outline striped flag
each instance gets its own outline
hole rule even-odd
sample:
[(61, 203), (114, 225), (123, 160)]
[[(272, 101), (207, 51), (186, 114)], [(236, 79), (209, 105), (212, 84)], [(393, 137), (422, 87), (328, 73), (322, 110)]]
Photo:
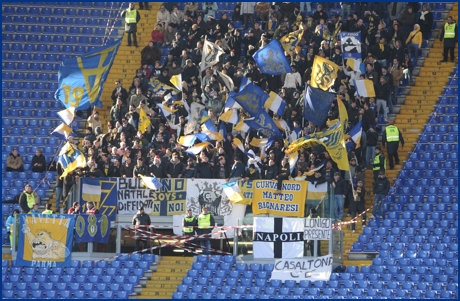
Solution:
[(204, 148), (210, 144), (211, 143), (207, 141), (202, 143), (201, 143), (193, 145), (193, 146), (186, 150), (184, 151), (187, 153), (195, 155), (195, 156), (199, 154)]
[(197, 138), (196, 135), (191, 134), (193, 135), (188, 135), (179, 137), (177, 140), (177, 142), (183, 146), (188, 147), (192, 146)]
[(205, 122), (201, 125), (201, 129), (203, 130), (214, 131), (212, 132), (217, 132), (217, 129), (211, 119), (208, 117)]
[(290, 154), (289, 155), (289, 161), (290, 173), (292, 174), (293, 171), (295, 167), (298, 160), (298, 152), (294, 152)]
[(307, 176), (311, 176), (317, 171), (323, 168), (326, 162), (326, 160), (323, 160), (318, 166), (311, 170), (304, 173)]
[(238, 182), (234, 181), (236, 182), (225, 183), (227, 184), (222, 184), (223, 191), (228, 198), (232, 203), (234, 202), (238, 202), (243, 201), (243, 195), (238, 185)]
[(239, 119), (238, 112), (238, 110), (234, 109), (229, 109), (221, 115), (219, 119), (219, 120), (223, 121), (227, 123), (237, 124)]
[(63, 140), (67, 140), (67, 139), (72, 132), (72, 129), (64, 123), (62, 123), (50, 134), (53, 136), (55, 136)]
[(269, 97), (266, 101), (263, 107), (269, 109), (273, 112), (281, 116), (284, 112), (286, 106), (286, 102), (277, 94), (273, 92), (270, 92)]
[(170, 78), (170, 82), (179, 90), (182, 91), (182, 76), (180, 72), (178, 75), (174, 75)]
[(233, 138), (233, 141), (232, 142), (244, 153), (245, 151), (244, 146), (241, 140), (237, 138)]
[(75, 113), (76, 109), (75, 107), (71, 107), (64, 110), (57, 112), (58, 117), (62, 120), (62, 122), (66, 124), (66, 125), (70, 125), (74, 119), (75, 117)]
[(232, 79), (227, 75), (219, 71), (217, 71), (218, 74), (224, 83), (226, 87), (227, 87), (229, 91), (233, 91), (234, 87), (234, 84)]
[(362, 133), (362, 120), (360, 120), (348, 133), (353, 141), (355, 142), (357, 147), (359, 147)]
[(161, 113), (163, 117), (167, 119), (170, 115), (176, 112), (177, 110), (169, 108), (169, 107), (163, 104), (158, 103), (156, 104), (160, 110)]
[(357, 93), (360, 97), (374, 97), (376, 96), (373, 82), (370, 80), (354, 80), (354, 85), (356, 89)]
[(365, 64), (362, 62), (358, 60), (354, 59), (347, 59), (346, 64), (349, 67), (354, 71), (359, 72), (362, 74), (365, 74)]
[(247, 133), (251, 128), (251, 127), (247, 122), (247, 121), (251, 121), (255, 119), (253, 118), (254, 117), (242, 120), (239, 122), (234, 126), (234, 130), (241, 131)]
[(155, 177), (146, 177), (142, 175), (140, 175), (140, 177), (144, 186), (150, 189), (155, 190), (159, 190), (163, 186), (159, 180)]

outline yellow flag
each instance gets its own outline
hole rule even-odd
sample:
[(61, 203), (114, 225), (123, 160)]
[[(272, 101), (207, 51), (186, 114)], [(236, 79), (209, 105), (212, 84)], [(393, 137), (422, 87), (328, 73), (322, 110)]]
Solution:
[(319, 56), (315, 56), (313, 64), (310, 85), (315, 88), (319, 88), (326, 91), (333, 85), (336, 78), (337, 78), (337, 74), (340, 67), (328, 59), (323, 58)]
[(290, 33), (284, 36), (280, 39), (280, 42), (285, 52), (291, 56), (291, 58), (294, 57), (297, 46), (302, 37), (303, 33), (303, 28), (298, 30)]
[(339, 115), (340, 122), (343, 130), (345, 131), (348, 127), (348, 113), (344, 104), (342, 100), (341, 99), (337, 99)]
[(182, 90), (182, 75), (180, 74), (176, 75), (174, 75), (170, 78), (170, 82), (179, 90)]
[(149, 117), (148, 117), (143, 109), (140, 109), (139, 112), (139, 119), (138, 130), (142, 132), (140, 133), (145, 133), (150, 125), (151, 124), (150, 121)]

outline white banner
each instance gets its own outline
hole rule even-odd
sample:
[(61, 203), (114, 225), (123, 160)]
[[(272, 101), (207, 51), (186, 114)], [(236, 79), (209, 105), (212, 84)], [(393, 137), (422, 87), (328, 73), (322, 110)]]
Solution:
[(332, 219), (326, 218), (305, 218), (305, 227), (304, 240), (331, 240)]
[(253, 240), (254, 258), (294, 258), (303, 256), (304, 248), (304, 241), (303, 237), (304, 231), (304, 218), (284, 218), (262, 217), (254, 217), (254, 235)]
[(201, 207), (206, 206), (211, 214), (214, 216), (226, 216), (230, 214), (232, 210), (232, 204), (223, 192), (222, 184), (226, 183), (226, 180), (222, 179), (193, 179), (195, 180), (187, 179), (187, 188), (186, 199), (187, 209), (192, 209), (193, 215), (198, 216), (201, 212)]
[(205, 107), (204, 105), (194, 102), (193, 102), (190, 107), (191, 112), (188, 120), (184, 130), (184, 134), (187, 135), (199, 129), (201, 122), (202, 117), (201, 114)]
[(274, 279), (283, 281), (288, 280), (294, 280), (299, 283), (302, 280), (309, 280), (313, 282), (319, 280), (328, 281), (332, 272), (333, 257), (331, 254), (326, 256), (318, 257), (314, 258), (314, 257), (299, 259), (281, 259), (275, 260), (274, 268), (270, 280)]

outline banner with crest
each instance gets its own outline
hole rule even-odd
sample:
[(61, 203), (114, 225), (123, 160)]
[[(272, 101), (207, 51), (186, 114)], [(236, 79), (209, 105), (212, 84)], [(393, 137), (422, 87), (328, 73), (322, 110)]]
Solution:
[(340, 35), (341, 44), (342, 50), (342, 54), (343, 60), (350, 59), (362, 60), (361, 39), (361, 32), (341, 32)]

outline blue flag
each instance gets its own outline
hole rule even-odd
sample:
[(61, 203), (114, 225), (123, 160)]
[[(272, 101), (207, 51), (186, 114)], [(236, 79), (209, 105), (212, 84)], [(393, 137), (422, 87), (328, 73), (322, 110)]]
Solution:
[(333, 93), (326, 92), (321, 89), (312, 87), (308, 85), (307, 86), (304, 97), (304, 118), (309, 121), (318, 126), (321, 126), (325, 121), (327, 117), (328, 112), (334, 99), (336, 95)]
[(263, 107), (264, 102), (270, 96), (257, 86), (251, 83), (250, 83), (241, 91), (237, 93), (231, 92), (230, 95), (240, 106), (254, 118), (251, 123), (253, 125), (247, 124), (250, 126), (268, 136), (280, 136), (282, 135), (272, 118), (268, 114)]
[(99, 214), (95, 215), (79, 214), (76, 220), (75, 235), (75, 239), (76, 243), (89, 242), (96, 242), (106, 244), (108, 243), (110, 235), (110, 225), (111, 221), (115, 220), (115, 216), (110, 216)]
[(242, 76), (241, 84), (240, 85), (239, 92), (243, 90), (246, 86), (248, 84), (253, 82), (247, 78), (248, 77)]
[(286, 58), (284, 54), (284, 50), (280, 43), (278, 39), (273, 39), (269, 44), (261, 49), (254, 53), (253, 57), (261, 73), (272, 75), (279, 75), (288, 73), (292, 72), (289, 62)]
[(102, 107), (102, 103), (100, 99), (104, 84), (111, 68), (113, 61), (121, 44), (121, 38), (115, 42), (101, 47), (84, 54), (78, 57), (65, 60), (59, 68), (58, 79), (59, 83), (58, 88), (55, 93), (55, 99), (61, 102), (67, 108), (74, 107), (78, 110), (86, 109), (92, 106)]

